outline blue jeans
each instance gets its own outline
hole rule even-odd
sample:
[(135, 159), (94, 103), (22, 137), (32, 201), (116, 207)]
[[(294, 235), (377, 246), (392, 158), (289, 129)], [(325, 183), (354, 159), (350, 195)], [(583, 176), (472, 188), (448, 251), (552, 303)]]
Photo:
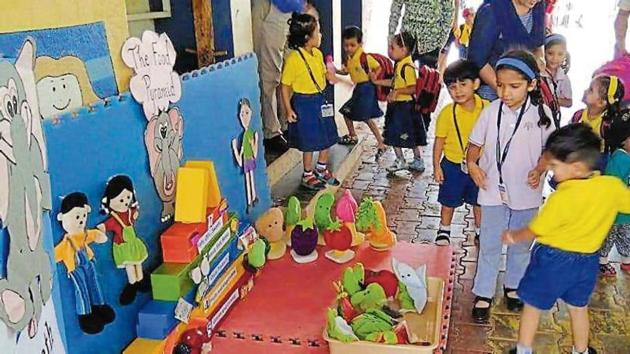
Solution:
[[(481, 206), (481, 219), (480, 246), (477, 269), (474, 281), (473, 294), (483, 297), (493, 298), (496, 292), (497, 278), (500, 270), (501, 258), (503, 246), (501, 239), (502, 232), (507, 229), (514, 230), (527, 226), (531, 219), (536, 215), (538, 208), (522, 210), (513, 210), (504, 205), (499, 206)], [(524, 242), (509, 246), (507, 253), (507, 263), (504, 281), (504, 287), (512, 289), (517, 289), (529, 263), (530, 257), (529, 247), (531, 243)]]

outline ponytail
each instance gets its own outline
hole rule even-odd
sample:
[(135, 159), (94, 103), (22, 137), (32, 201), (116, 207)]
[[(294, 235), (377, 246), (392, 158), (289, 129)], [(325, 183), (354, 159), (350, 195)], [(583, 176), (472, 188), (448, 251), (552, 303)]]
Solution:
[(596, 77), (595, 80), (598, 80), (600, 84), (600, 91), (599, 93), (606, 103), (606, 109), (602, 117), (602, 122), (601, 135), (605, 142), (606, 151), (609, 151), (615, 147), (611, 143), (609, 138), (611, 131), (611, 127), (615, 121), (620, 120), (622, 116), (627, 113), (622, 108), (621, 103), (625, 93), (624, 83), (616, 76), (612, 75), (602, 75)]
[(541, 78), (538, 76), (535, 89), (528, 94), (530, 98), (532, 103), (538, 106), (538, 113), (539, 115), (538, 126), (541, 127), (549, 128), (552, 122), (552, 118), (549, 117), (545, 108), (549, 109), (553, 119), (554, 124), (558, 124), (556, 122), (560, 120), (555, 117), (554, 112), (546, 105), (543, 99), (543, 95), (541, 91), (540, 82)]

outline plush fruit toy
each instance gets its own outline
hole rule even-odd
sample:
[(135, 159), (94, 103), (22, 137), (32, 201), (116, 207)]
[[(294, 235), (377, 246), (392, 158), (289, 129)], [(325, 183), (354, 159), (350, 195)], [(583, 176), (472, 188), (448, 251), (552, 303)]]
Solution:
[(263, 238), (258, 238), (250, 247), (247, 253), (244, 257), (243, 262), (244, 268), (249, 272), (255, 274), (261, 269), (263, 268), (266, 263), (268, 253), (271, 248), (268, 241)]
[(184, 331), (180, 339), (180, 343), (174, 348), (173, 353), (176, 354), (206, 354), (210, 352), (212, 348), (211, 341), (210, 343), (211, 338), (203, 328), (195, 328)]
[(357, 231), (355, 222), (356, 220), (356, 215), (358, 210), (358, 206), (356, 201), (352, 195), (350, 190), (346, 189), (341, 197), (338, 201), (335, 207), (335, 214), (338, 219), (346, 226), (350, 228), (353, 238), (352, 246), (356, 246), (362, 243), (365, 239), (365, 235)]
[(399, 282), (396, 276), (393, 272), (386, 270), (374, 271), (370, 270), (366, 270), (365, 273), (365, 282), (364, 282), (366, 286), (372, 283), (376, 283), (380, 285), (384, 290), (387, 297), (391, 298), (395, 297), (398, 290), (398, 286)]
[(326, 244), (331, 250), (325, 253), (326, 258), (340, 264), (345, 263), (353, 259), (355, 255), (354, 251), (350, 250), (353, 239), (351, 230), (346, 225), (342, 225), (339, 221), (334, 221), (324, 232), (324, 237)]
[(316, 249), (318, 238), (318, 233), (312, 219), (308, 218), (297, 223), (291, 234), (291, 241), (292, 247), (291, 254), (295, 261), (299, 263), (307, 263), (315, 261), (318, 257)]
[(290, 196), (287, 207), (285, 211), (284, 219), (285, 223), (285, 242), (290, 246), (291, 240), (291, 234), (294, 228), (301, 219), (302, 217), (302, 211), (299, 199), (294, 196)]

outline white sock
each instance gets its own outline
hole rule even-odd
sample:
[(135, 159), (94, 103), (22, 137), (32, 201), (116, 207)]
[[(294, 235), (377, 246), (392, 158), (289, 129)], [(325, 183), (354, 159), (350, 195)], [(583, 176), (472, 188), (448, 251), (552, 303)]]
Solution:
[(480, 227), (475, 227), (475, 234), (478, 235), (480, 234)]
[(574, 346), (572, 349), (572, 354), (588, 354), (589, 352), (588, 346), (587, 349), (585, 351), (581, 352), (577, 351)]
[(600, 257), (599, 260), (599, 264), (602, 265), (608, 264), (608, 257), (606, 256), (604, 257)]
[(531, 354), (533, 353), (533, 349), (530, 347), (528, 347), (519, 343), (517, 345), (517, 354)]
[(439, 228), (439, 230), (448, 231), (452, 230), (451, 229), (451, 225), (444, 225), (440, 223)]

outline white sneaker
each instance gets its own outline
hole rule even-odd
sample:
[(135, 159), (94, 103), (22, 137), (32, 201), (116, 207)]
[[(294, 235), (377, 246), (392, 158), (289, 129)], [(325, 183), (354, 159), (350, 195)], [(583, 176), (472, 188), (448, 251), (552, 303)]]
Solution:
[(404, 159), (396, 159), (395, 163), (386, 169), (389, 173), (393, 173), (398, 171), (407, 169), (410, 167)]
[(413, 162), (409, 164), (409, 170), (417, 172), (423, 172), (425, 171), (425, 167), (424, 160), (420, 158), (421, 159), (414, 158)]

